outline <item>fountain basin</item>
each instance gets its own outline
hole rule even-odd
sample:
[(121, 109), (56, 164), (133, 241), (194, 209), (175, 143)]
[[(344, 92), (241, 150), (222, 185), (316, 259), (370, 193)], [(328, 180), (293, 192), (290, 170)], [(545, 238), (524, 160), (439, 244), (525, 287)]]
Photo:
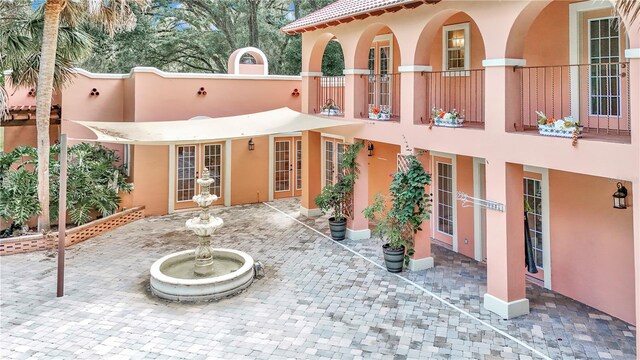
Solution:
[(217, 300), (237, 294), (252, 284), (255, 274), (253, 257), (238, 250), (222, 248), (214, 248), (214, 272), (211, 276), (199, 277), (193, 273), (195, 257), (195, 250), (187, 250), (170, 254), (156, 261), (150, 269), (151, 276), (150, 285), (152, 293), (161, 298), (176, 301), (188, 301)]

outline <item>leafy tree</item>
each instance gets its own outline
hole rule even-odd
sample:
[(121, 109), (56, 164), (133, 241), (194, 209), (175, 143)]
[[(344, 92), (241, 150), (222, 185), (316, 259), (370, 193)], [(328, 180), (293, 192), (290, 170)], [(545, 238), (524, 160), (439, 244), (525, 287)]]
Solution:
[(0, 152), (0, 218), (7, 221), (13, 219), (13, 228), (18, 229), (22, 229), (33, 216), (39, 214), (41, 209), (38, 201), (37, 192), (37, 177), (32, 165), (37, 153), (34, 148), (23, 146), (15, 148), (11, 153)]
[[(129, 193), (133, 188), (132, 184), (126, 182), (125, 167), (116, 165), (119, 159), (114, 150), (95, 144), (81, 143), (70, 147), (68, 151), (69, 158), (68, 165), (67, 196), (67, 207), (71, 221), (78, 225), (91, 221), (95, 212), (103, 216), (111, 215), (117, 210), (121, 200), (120, 192)], [(58, 215), (59, 203), (59, 161), (53, 162), (51, 178), (52, 184), (51, 194), (52, 198), (51, 209), (51, 218), (56, 219)], [(51, 150), (59, 154), (59, 146)]]
[[(133, 189), (132, 184), (126, 182), (125, 167), (116, 165), (119, 160), (114, 150), (95, 144), (81, 143), (70, 147), (68, 151), (67, 207), (71, 222), (78, 225), (91, 221), (97, 213), (102, 216), (111, 215), (117, 210), (121, 200), (120, 192), (128, 193)], [(11, 220), (19, 227), (23, 227), (32, 217), (41, 213), (41, 209), (37, 196), (37, 151), (34, 147), (20, 146), (8, 153), (0, 152), (0, 216), (7, 221)], [(58, 218), (59, 198), (60, 164), (58, 158), (60, 151), (59, 145), (53, 145), (50, 150), (50, 159), (49, 164), (52, 201), (50, 205), (50, 219), (54, 220)]]
[[(138, 21), (134, 31), (117, 34), (113, 37), (106, 36), (99, 31), (90, 30), (96, 41), (96, 47), (91, 57), (79, 66), (97, 72), (128, 72), (133, 66), (152, 66), (167, 71), (188, 71), (226, 73), (228, 57), (235, 49), (246, 46), (256, 46), (263, 50), (269, 59), (270, 74), (298, 74), (301, 70), (301, 35), (290, 36), (281, 32), (280, 28), (292, 20), (328, 4), (331, 0), (315, 1), (263, 0), (258, 1), (206, 0), (182, 0), (177, 7), (175, 0), (157, 0), (143, 13), (134, 8)], [(337, 42), (330, 42), (325, 57), (327, 64), (322, 70), (328, 75), (341, 75), (343, 68), (342, 52)]]

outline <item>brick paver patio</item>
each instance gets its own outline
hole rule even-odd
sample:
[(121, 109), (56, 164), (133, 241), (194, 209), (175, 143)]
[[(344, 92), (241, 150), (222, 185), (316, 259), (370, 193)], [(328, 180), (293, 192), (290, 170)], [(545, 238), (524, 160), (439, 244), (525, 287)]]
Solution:
[[(168, 302), (153, 297), (149, 290), (149, 268), (156, 259), (171, 252), (195, 247), (196, 239), (184, 227), (184, 222), (193, 212), (144, 219), (70, 248), (67, 252), (66, 297), (55, 298), (56, 261), (53, 253), (21, 254), (0, 258), (0, 358), (154, 358), (219, 359), (350, 358), (488, 359), (497, 358), (597, 358), (635, 359), (635, 328), (589, 307), (535, 286), (527, 287), (533, 313), (515, 320), (505, 321), (483, 310), (481, 300), (486, 280), (484, 265), (446, 250), (434, 246), (435, 269), (394, 276), (378, 266), (382, 263), (379, 241), (343, 242), (344, 247), (292, 219), (299, 217), (297, 200), (283, 200), (266, 205), (260, 204), (214, 209), (226, 222), (213, 241), (215, 246), (233, 247), (247, 252), (265, 265), (265, 277), (255, 282), (246, 292), (220, 302), (184, 304)], [(321, 232), (326, 232), (326, 220), (299, 219)]]

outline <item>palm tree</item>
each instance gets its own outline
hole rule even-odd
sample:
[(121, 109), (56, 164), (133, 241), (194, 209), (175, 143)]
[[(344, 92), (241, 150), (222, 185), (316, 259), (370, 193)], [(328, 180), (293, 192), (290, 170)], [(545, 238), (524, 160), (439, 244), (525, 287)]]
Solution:
[(63, 0), (46, 0), (44, 4), (44, 22), (40, 60), (37, 78), (36, 109), (37, 144), (39, 164), (38, 171), (38, 197), (42, 211), (38, 221), (38, 230), (43, 231), (48, 231), (50, 226), (49, 213), (49, 168), (47, 160), (49, 156), (49, 134), (50, 112), (53, 91), (57, 46), (58, 48), (58, 34), (61, 18), (70, 26), (74, 26), (84, 21), (89, 21), (100, 26), (110, 35), (123, 30), (130, 30), (134, 28), (136, 18), (130, 6), (135, 3), (145, 7), (149, 0), (85, 0), (81, 1)]
[(629, 16), (632, 22), (634, 22), (640, 14), (640, 1), (636, 0), (617, 0), (616, 4), (616, 8), (619, 13), (624, 16)]

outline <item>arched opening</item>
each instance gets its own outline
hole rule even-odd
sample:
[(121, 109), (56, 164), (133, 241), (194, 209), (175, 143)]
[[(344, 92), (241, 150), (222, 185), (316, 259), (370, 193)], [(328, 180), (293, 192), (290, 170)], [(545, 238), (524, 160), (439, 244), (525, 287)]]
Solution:
[(228, 74), (237, 74), (268, 75), (268, 63), (266, 55), (260, 49), (252, 47), (246, 47), (235, 50), (230, 56), (228, 62)]
[[(609, 1), (572, 3), (556, 0), (539, 4), (531, 4), (520, 14), (509, 35), (506, 53), (526, 60), (526, 66), (517, 69), (520, 80), (521, 95), (518, 101), (521, 105), (520, 113), (523, 130), (542, 133), (547, 130), (556, 130), (551, 124), (551, 120), (565, 120), (568, 129), (577, 128), (580, 136), (594, 138), (616, 138), (621, 141), (630, 142), (629, 85), (629, 64), (624, 54), (629, 45), (629, 40), (625, 26)], [(540, 124), (545, 118), (550, 124)], [(527, 21), (518, 21), (522, 18), (530, 19)]]
[(401, 54), (397, 39), (392, 30), (386, 24), (372, 24), (363, 31), (357, 44), (354, 61), (354, 70), (359, 72), (360, 81), (356, 81), (356, 96), (362, 94), (362, 99), (357, 100), (356, 109), (360, 108), (360, 116), (374, 120), (390, 120), (399, 121), (400, 115), (400, 75), (397, 69), (401, 62)]
[[(432, 69), (423, 73), (426, 90), (426, 99), (423, 122), (433, 122), (437, 125), (447, 126), (484, 127), (484, 70), (481, 64), (485, 57), (485, 46), (483, 37), (477, 24), (467, 13), (450, 9), (437, 14), (424, 28), (417, 43), (414, 63), (429, 65)], [(449, 124), (443, 117), (443, 113), (450, 113), (456, 115), (458, 120)]]
[(345, 66), (343, 49), (339, 41), (333, 34), (325, 33), (318, 38), (312, 49), (309, 61), (309, 71), (320, 71), (323, 76), (315, 76), (316, 95), (315, 104), (313, 111), (321, 115), (332, 116), (340, 116), (344, 114), (345, 98), (345, 84), (343, 72)]
[(257, 62), (255, 58), (250, 54), (249, 53), (245, 53), (241, 58), (240, 60), (240, 64), (257, 64)]

